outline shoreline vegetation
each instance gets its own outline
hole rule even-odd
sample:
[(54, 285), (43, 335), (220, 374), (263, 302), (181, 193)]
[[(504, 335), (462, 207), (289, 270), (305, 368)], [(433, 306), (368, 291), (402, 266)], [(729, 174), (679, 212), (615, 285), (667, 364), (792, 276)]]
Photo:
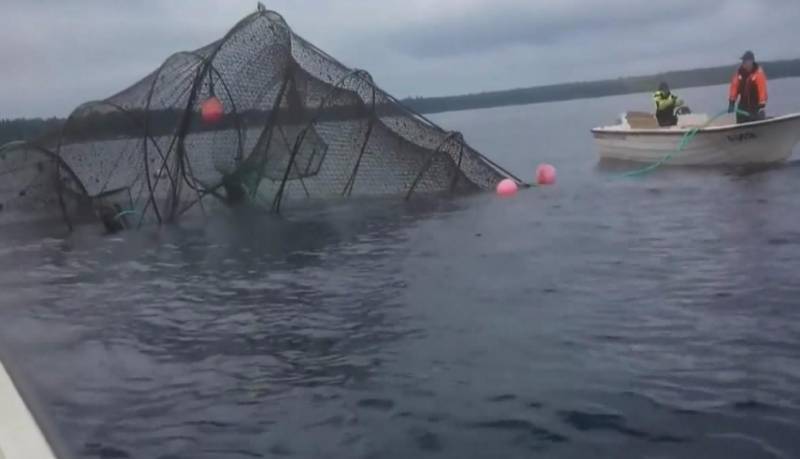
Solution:
[[(730, 65), (687, 70), (667, 72), (649, 75), (583, 82), (575, 82), (453, 96), (410, 98), (401, 100), (405, 105), (423, 114), (518, 105), (522, 105), (640, 93), (654, 92), (661, 81), (667, 81), (672, 89), (680, 89), (728, 84), (736, 68), (734, 64)], [(800, 59), (761, 62), (770, 80), (800, 76)]]
[[(667, 81), (673, 89), (719, 85), (728, 83), (736, 65), (727, 65), (707, 68), (667, 72), (658, 74), (595, 81), (566, 83), (453, 96), (405, 98), (400, 102), (421, 114), (428, 114), (454, 111), (541, 103), (649, 92), (653, 91), (660, 81)], [(65, 119), (52, 117), (47, 119), (36, 118), (0, 119), (0, 145), (17, 140), (34, 140), (46, 134), (60, 131)], [(770, 79), (775, 79), (800, 76), (800, 58), (791, 60), (767, 61), (762, 63)], [(253, 114), (252, 119), (262, 118)]]

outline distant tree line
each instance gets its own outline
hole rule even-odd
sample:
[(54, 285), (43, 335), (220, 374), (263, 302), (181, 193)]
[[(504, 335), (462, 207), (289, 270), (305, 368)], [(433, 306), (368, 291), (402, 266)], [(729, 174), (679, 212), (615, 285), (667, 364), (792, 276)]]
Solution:
[(44, 133), (59, 130), (64, 121), (62, 118), (54, 118), (10, 119), (0, 119), (0, 146), (8, 142), (19, 140), (33, 140), (43, 135)]
[[(146, 112), (140, 109), (118, 110), (99, 102), (95, 109), (85, 107), (80, 114), (71, 118), (69, 122), (61, 118), (0, 120), (0, 146), (8, 142), (18, 140), (35, 140), (45, 146), (54, 147), (60, 141), (67, 143), (107, 140), (122, 138), (140, 138), (146, 135), (152, 138), (173, 135), (182, 127), (185, 112), (181, 109), (163, 109)], [(243, 129), (265, 127), (273, 118), (278, 124), (304, 127), (312, 121), (325, 122), (359, 119), (366, 120), (370, 115), (370, 109), (358, 98), (347, 104), (327, 106), (321, 109), (301, 110), (294, 108), (281, 108), (273, 115), (272, 110), (248, 110), (232, 115), (228, 114), (213, 124), (203, 122), (199, 112), (193, 112), (188, 120), (188, 134), (211, 131), (230, 131), (239, 128)], [(392, 104), (380, 104), (375, 107), (377, 116), (397, 116), (397, 109)]]
[[(723, 84), (728, 82), (734, 69), (734, 65), (708, 68), (669, 72), (646, 76), (631, 77), (589, 82), (577, 82), (456, 96), (424, 98), (416, 97), (403, 100), (404, 104), (420, 113), (428, 113), (529, 104), (653, 91), (660, 81), (667, 81), (673, 89)], [(107, 112), (91, 114), (70, 125), (68, 136), (74, 141), (84, 139), (122, 136), (139, 136), (143, 134), (144, 113), (133, 111), (126, 114)], [(26, 140), (43, 139), (51, 142), (58, 137), (65, 120), (61, 118), (0, 119), (0, 145), (16, 140)], [(365, 107), (361, 105), (330, 107), (316, 114), (278, 113), (278, 118), (287, 123), (299, 123), (311, 116), (318, 116), (322, 119), (339, 119), (366, 116)], [(237, 120), (227, 117), (214, 127), (202, 126), (196, 114), (192, 120), (193, 130), (218, 129), (231, 129), (236, 123), (240, 126), (263, 126), (271, 116), (268, 111), (249, 111), (240, 114)], [(150, 136), (156, 136), (174, 132), (183, 113), (178, 110), (163, 110), (150, 113), (148, 119)], [(800, 59), (763, 62), (770, 79), (800, 76)], [(377, 107), (380, 116), (391, 116), (395, 110), (391, 105)]]
[[(734, 65), (670, 72), (645, 76), (631, 77), (589, 82), (577, 82), (446, 97), (410, 98), (401, 102), (420, 113), (432, 113), (513, 105), (519, 105), (626, 94), (655, 91), (660, 81), (666, 81), (674, 89), (716, 85), (728, 83), (735, 69)], [(770, 79), (774, 79), (800, 76), (800, 59), (791, 60), (773, 61), (761, 63), (765, 68)]]

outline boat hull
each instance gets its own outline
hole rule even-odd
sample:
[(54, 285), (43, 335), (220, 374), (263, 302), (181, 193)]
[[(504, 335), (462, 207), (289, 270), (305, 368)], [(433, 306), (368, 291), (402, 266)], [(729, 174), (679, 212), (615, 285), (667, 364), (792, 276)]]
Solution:
[(617, 127), (596, 128), (592, 131), (600, 158), (648, 163), (654, 163), (666, 159), (663, 164), (676, 166), (765, 164), (785, 161), (791, 156), (794, 148), (800, 139), (800, 113), (757, 122), (738, 125), (716, 126), (699, 130), (694, 137), (686, 142), (684, 148), (679, 151), (679, 147), (690, 131), (689, 129), (636, 129)]
[(0, 458), (7, 459), (55, 459), (56, 457), (44, 434), (26, 403), (22, 397), (10, 375), (6, 370), (2, 362), (0, 362)]

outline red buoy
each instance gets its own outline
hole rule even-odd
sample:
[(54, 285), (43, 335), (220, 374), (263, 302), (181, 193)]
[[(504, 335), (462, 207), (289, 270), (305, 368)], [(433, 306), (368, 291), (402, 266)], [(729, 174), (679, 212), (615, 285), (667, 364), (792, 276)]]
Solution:
[(214, 124), (219, 122), (222, 118), (224, 114), (224, 107), (220, 99), (215, 96), (213, 96), (203, 101), (200, 108), (202, 121), (208, 124)]
[(549, 164), (541, 164), (537, 167), (536, 174), (536, 181), (538, 185), (551, 185), (555, 184), (556, 180), (556, 171), (555, 167)]
[(499, 196), (504, 197), (509, 197), (515, 195), (518, 190), (518, 185), (514, 180), (506, 178), (499, 182), (496, 187), (496, 192)]

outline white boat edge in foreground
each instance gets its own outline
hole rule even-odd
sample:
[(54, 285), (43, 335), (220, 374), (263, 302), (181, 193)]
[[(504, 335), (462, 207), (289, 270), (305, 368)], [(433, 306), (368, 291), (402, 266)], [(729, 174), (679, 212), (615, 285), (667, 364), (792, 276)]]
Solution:
[[(672, 154), (664, 164), (669, 165), (736, 165), (778, 163), (787, 160), (792, 154), (794, 148), (800, 140), (800, 113), (796, 113), (749, 123), (716, 125), (701, 128), (683, 127), (661, 128), (632, 128), (623, 124), (592, 129), (592, 133), (601, 159), (611, 159), (650, 163), (655, 163)], [(685, 146), (679, 153), (678, 148), (684, 137), (696, 129), (697, 133)]]
[(4, 365), (0, 361), (0, 459), (56, 459), (54, 452), (28, 405), (23, 398), (14, 381)]

